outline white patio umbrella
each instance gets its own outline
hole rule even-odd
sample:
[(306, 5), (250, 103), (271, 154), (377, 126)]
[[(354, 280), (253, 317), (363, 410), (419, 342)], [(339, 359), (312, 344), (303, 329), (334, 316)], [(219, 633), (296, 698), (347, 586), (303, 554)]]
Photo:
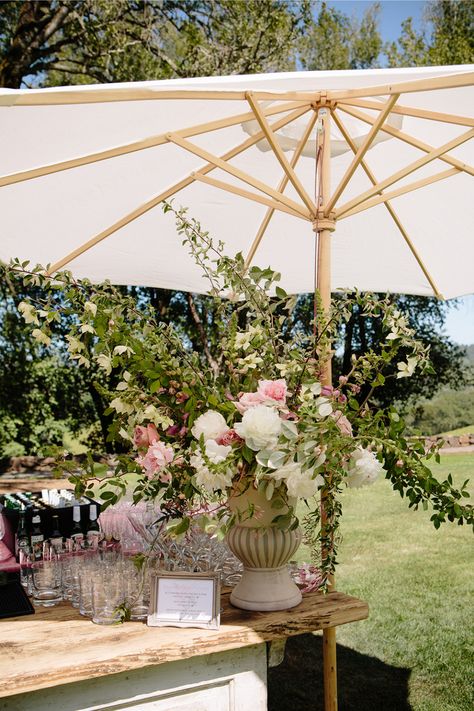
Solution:
[[(474, 121), (472, 117), (474, 66), (291, 73), (29, 90), (0, 90), (0, 209), (2, 217), (1, 260), (13, 257), (51, 265), (51, 272), (66, 266), (78, 277), (202, 292), (206, 287), (199, 271), (182, 246), (172, 218), (155, 207), (172, 196), (217, 237), (225, 242), (227, 254), (243, 251), (247, 258), (282, 272), (281, 286), (292, 293), (313, 291), (315, 277), (327, 308), (332, 288), (351, 288), (452, 297), (474, 292), (474, 242), (471, 233), (474, 200), (470, 180), (474, 173)], [(324, 630), (325, 711), (337, 709), (335, 628)]]
[[(282, 272), (282, 286), (290, 292), (312, 291), (314, 280), (314, 243), (312, 227), (316, 216), (336, 218), (337, 228), (331, 239), (332, 262), (331, 287), (455, 296), (473, 292), (474, 241), (468, 238), (473, 212), (471, 187), (474, 125), (472, 116), (474, 67), (460, 66), (342, 72), (308, 72), (29, 90), (0, 90), (0, 209), (2, 217), (1, 259), (19, 258), (71, 269), (75, 275), (124, 284), (150, 285), (200, 292), (207, 286), (176, 234), (173, 218), (156, 208), (163, 199), (173, 197), (225, 244), (229, 254), (240, 251)], [(325, 161), (332, 156), (324, 211), (315, 201), (316, 115), (324, 107), (327, 122)]]

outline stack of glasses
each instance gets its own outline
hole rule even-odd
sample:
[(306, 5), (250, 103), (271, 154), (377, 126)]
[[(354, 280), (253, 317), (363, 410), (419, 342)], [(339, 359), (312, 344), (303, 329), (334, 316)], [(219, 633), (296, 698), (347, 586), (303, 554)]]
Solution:
[(125, 609), (129, 610), (131, 620), (146, 620), (150, 598), (150, 579), (152, 572), (156, 571), (155, 561), (149, 558), (139, 569), (133, 557), (125, 555), (119, 550), (98, 549), (79, 551), (72, 553), (49, 551), (42, 561), (35, 561), (24, 555), (21, 562), (22, 582), (31, 596), (34, 605), (40, 607), (51, 607), (64, 600), (69, 601), (83, 616), (91, 618), (96, 624), (113, 624), (123, 621)]

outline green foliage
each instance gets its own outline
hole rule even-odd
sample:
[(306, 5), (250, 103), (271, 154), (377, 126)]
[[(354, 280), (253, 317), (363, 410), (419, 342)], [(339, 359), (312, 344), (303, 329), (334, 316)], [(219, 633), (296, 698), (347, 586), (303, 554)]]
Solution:
[(469, 0), (438, 0), (428, 4), (426, 18), (428, 25), (426, 29), (419, 32), (414, 29), (412, 19), (408, 19), (402, 23), (402, 33), (397, 42), (390, 43), (386, 48), (389, 66), (406, 66), (468, 64), (474, 62), (474, 4)]
[(28, 77), (39, 76), (44, 84), (56, 85), (200, 76), (219, 74), (246, 73), (288, 69), (294, 66), (294, 46), (309, 15), (309, 2), (284, 2), (277, 0), (151, 0), (78, 0), (39, 2), (7, 0), (0, 7), (0, 85), (16, 88)]
[(378, 18), (380, 10), (379, 4), (375, 3), (366, 10), (360, 21), (355, 18), (351, 18), (333, 7), (329, 7), (323, 1), (316, 17), (306, 28), (305, 32), (300, 44), (300, 60), (304, 69), (315, 70), (360, 69), (377, 66), (378, 57), (382, 47), (382, 42), (378, 26)]

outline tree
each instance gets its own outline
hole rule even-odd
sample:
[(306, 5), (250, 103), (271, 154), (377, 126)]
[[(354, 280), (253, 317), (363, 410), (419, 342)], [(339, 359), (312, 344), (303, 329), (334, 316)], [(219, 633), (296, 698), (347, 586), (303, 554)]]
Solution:
[[(51, 347), (39, 343), (32, 338), (18, 310), (19, 303), (28, 295), (33, 298), (42, 296), (42, 290), (33, 288), (23, 289), (18, 282), (14, 284), (3, 272), (0, 283), (0, 457), (18, 455), (31, 452), (42, 453), (49, 444), (62, 445), (64, 436), (67, 432), (78, 434), (82, 428), (93, 428), (104, 408), (99, 395), (92, 384), (93, 378), (68, 362), (61, 332), (56, 326), (56, 337)], [(96, 372), (95, 377), (100, 379), (100, 375)]]
[(309, 17), (309, 4), (306, 0), (296, 3), (277, 0), (75, 0), (56, 0), (35, 2), (8, 0), (0, 5), (0, 85), (16, 89), (24, 82), (48, 85), (107, 82), (269, 71), (288, 69), (294, 66), (294, 50), (296, 41)]
[(386, 48), (389, 66), (451, 65), (469, 63), (474, 62), (474, 4), (469, 0), (438, 0), (428, 4), (426, 16), (427, 28), (418, 32), (414, 29), (412, 18), (408, 18), (402, 25), (402, 33), (397, 42), (390, 43)]
[(382, 47), (382, 41), (378, 27), (378, 18), (381, 7), (376, 3), (368, 8), (360, 21), (348, 16), (323, 2), (315, 19), (308, 26), (300, 45), (300, 58), (303, 68), (310, 70), (327, 70), (368, 68), (377, 65), (378, 57)]

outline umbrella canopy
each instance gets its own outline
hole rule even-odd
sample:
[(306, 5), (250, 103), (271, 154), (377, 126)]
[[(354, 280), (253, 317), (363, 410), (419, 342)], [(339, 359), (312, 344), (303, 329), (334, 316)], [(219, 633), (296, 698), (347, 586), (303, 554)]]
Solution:
[[(474, 121), (472, 117), (474, 66), (441, 67), (254, 75), (28, 90), (0, 90), (0, 209), (2, 216), (1, 260), (13, 257), (70, 269), (76, 276), (122, 284), (136, 284), (203, 292), (207, 285), (176, 233), (173, 217), (157, 207), (162, 200), (173, 198), (217, 238), (223, 240), (228, 254), (242, 251), (249, 259), (282, 272), (282, 286), (291, 293), (312, 291), (314, 284), (314, 230), (331, 222), (332, 287), (453, 297), (473, 292), (474, 239), (470, 236), (473, 212), (472, 183), (474, 156)], [(323, 144), (330, 153), (330, 186), (321, 206), (315, 165)], [(319, 140), (323, 123), (331, 139)]]

